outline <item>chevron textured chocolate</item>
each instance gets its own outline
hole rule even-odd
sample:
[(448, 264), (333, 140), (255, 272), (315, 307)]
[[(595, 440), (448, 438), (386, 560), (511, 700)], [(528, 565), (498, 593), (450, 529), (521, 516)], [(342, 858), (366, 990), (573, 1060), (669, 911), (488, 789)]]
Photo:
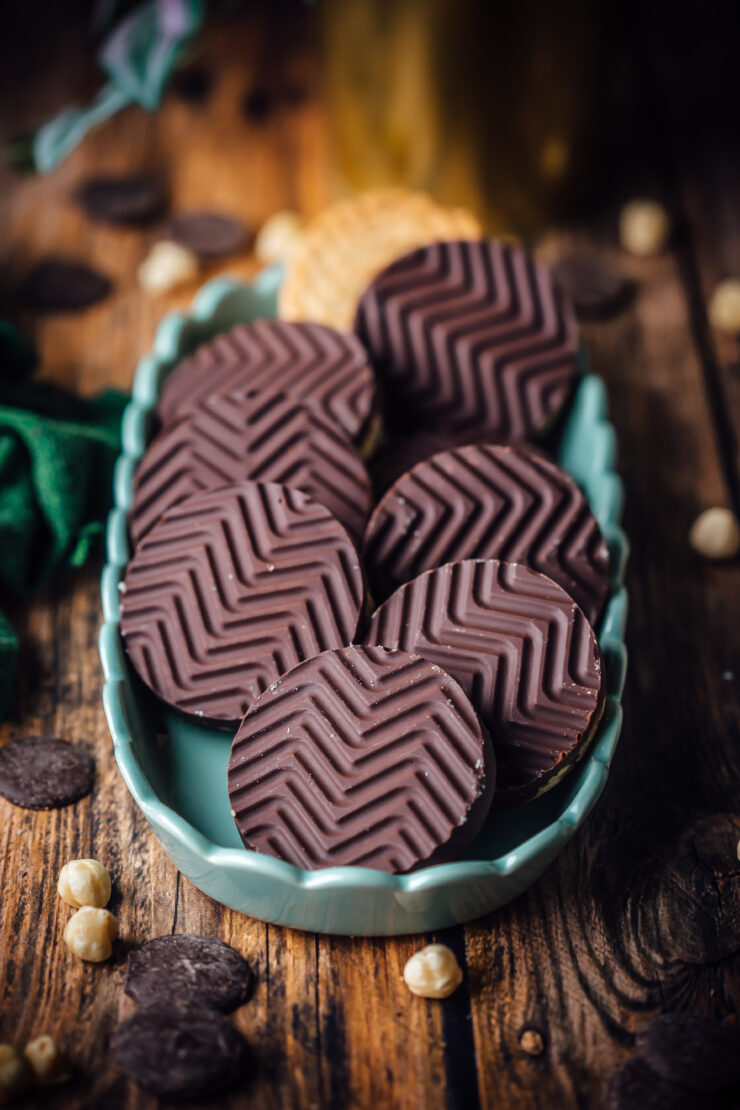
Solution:
[(442, 667), (460, 682), (490, 733), (497, 761), (497, 802), (523, 801), (551, 787), (582, 753), (593, 734), (603, 707), (601, 659), (596, 638), (587, 618), (564, 590), (549, 578), (522, 565), (490, 560), (466, 560), (430, 570), (395, 592), (374, 614), (364, 642), (415, 652)]
[(247, 482), (198, 494), (171, 508), (139, 545), (129, 563), (121, 598), (121, 631), (128, 656), (144, 682), (168, 704), (191, 715), (219, 721), (237, 722), (259, 695), (290, 667), (327, 649), (341, 646), (353, 640), (364, 604), (364, 582), (356, 550), (346, 531), (326, 508), (306, 494), (276, 484)]
[(375, 407), (375, 380), (365, 350), (355, 336), (313, 323), (292, 323), (271, 319), (263, 319), (249, 325), (239, 325), (204, 345), (182, 362), (163, 384), (156, 411), (163, 423), (206, 399), (209, 394), (264, 389), (283, 392), (333, 419), (356, 442), (361, 436)]
[(233, 742), (228, 775), (229, 793), (237, 827), (246, 846), (308, 870), (329, 866), (360, 865), (388, 872), (405, 872), (459, 855), (476, 838), (490, 806), (495, 778), (494, 758), (489, 739), (460, 685), (436, 665), (404, 652), (355, 646), (324, 653), (294, 668), (258, 699), (244, 718)]
[(331, 422), (284, 393), (217, 393), (170, 423), (153, 439), (135, 474), (133, 504), (129, 519), (132, 540), (136, 544), (171, 505), (196, 492), (243, 480), (276, 482), (304, 490), (330, 509), (356, 540), (360, 539), (372, 504), (369, 478), (356, 451), (346, 435)]
[(412, 468), (387, 491), (373, 513), (366, 529), (363, 554), (372, 594), (377, 602), (389, 596), (395, 589), (433, 567), (470, 558), (492, 558), (525, 564), (549, 576), (567, 591), (594, 624), (603, 609), (608, 589), (609, 556), (607, 546), (585, 497), (573, 479), (541, 454), (524, 446), (482, 445), (461, 447), (440, 453)]
[(443, 429), (410, 431), (385, 437), (369, 459), (367, 465), (376, 498), (385, 493), (395, 481), (417, 464), (442, 451), (477, 442), (493, 442), (496, 438), (485, 434), (447, 432)]
[(400, 258), (375, 278), (361, 298), (354, 329), (368, 350), (387, 397), (389, 415), (413, 424), (456, 431), (485, 429), (498, 439), (524, 438), (545, 429), (556, 417), (572, 392), (577, 376), (578, 329), (573, 311), (553, 282), (549, 271), (535, 264), (524, 251), (499, 242), (484, 240), (436, 243)]

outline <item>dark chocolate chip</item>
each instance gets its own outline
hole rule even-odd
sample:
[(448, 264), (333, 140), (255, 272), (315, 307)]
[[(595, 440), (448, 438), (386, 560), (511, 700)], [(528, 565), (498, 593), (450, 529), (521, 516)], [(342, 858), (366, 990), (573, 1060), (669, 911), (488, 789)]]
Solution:
[(659, 1016), (639, 1032), (637, 1038), (638, 1049), (645, 1060), (655, 1072), (663, 1078), (697, 1091), (712, 1092), (740, 1082), (740, 1033), (737, 1028), (725, 1024), (715, 1019), (696, 1014), (671, 1013)]
[(110, 280), (104, 275), (83, 263), (57, 257), (49, 257), (37, 263), (27, 274), (19, 290), (19, 297), (26, 306), (38, 312), (75, 312), (92, 305), (108, 297), (112, 287)]
[(243, 224), (236, 220), (218, 213), (204, 212), (182, 214), (172, 220), (169, 231), (170, 237), (191, 249), (199, 257), (206, 260), (224, 257), (236, 253), (245, 246), (247, 239), (247, 230)]
[(141, 174), (122, 176), (101, 176), (90, 179), (79, 189), (78, 198), (88, 217), (94, 220), (120, 225), (140, 226), (149, 223), (161, 215), (166, 205), (166, 195), (162, 184), (154, 177)]
[(636, 1056), (620, 1067), (612, 1078), (609, 1086), (608, 1101), (609, 1110), (711, 1110), (714, 1105), (712, 1096), (699, 1094), (657, 1076), (641, 1056)]
[(166, 935), (149, 941), (140, 949), (132, 953), (128, 963), (125, 992), (139, 1003), (162, 1002), (180, 997), (183, 1001), (208, 1006), (227, 1012), (237, 1008), (245, 1002), (249, 992), (251, 976), (248, 966), (240, 954), (220, 940), (204, 936), (184, 935)]
[(194, 105), (201, 105), (208, 99), (213, 85), (213, 74), (204, 66), (192, 64), (186, 67), (176, 73), (171, 83), (171, 87), (174, 93), (187, 103)]
[(243, 101), (243, 110), (246, 117), (253, 123), (263, 123), (268, 117), (274, 105), (272, 96), (269, 90), (261, 86), (256, 86), (247, 93)]
[(91, 757), (80, 748), (58, 738), (44, 736), (19, 738), (11, 741), (0, 750), (0, 794), (15, 805), (32, 809), (56, 808), (70, 804), (90, 793), (94, 777), (94, 763)]
[(553, 267), (553, 276), (561, 291), (571, 300), (579, 317), (583, 319), (601, 319), (617, 312), (626, 305), (632, 292), (632, 285), (614, 265), (593, 251), (580, 250), (563, 256)]
[(114, 1031), (111, 1042), (113, 1054), (122, 1071), (131, 1079), (155, 1095), (167, 1098), (195, 1098), (214, 1095), (232, 1085), (246, 1069), (248, 1055), (246, 1042), (228, 1018), (210, 1008), (175, 1002), (140, 1006), (131, 1017), (119, 1024)]

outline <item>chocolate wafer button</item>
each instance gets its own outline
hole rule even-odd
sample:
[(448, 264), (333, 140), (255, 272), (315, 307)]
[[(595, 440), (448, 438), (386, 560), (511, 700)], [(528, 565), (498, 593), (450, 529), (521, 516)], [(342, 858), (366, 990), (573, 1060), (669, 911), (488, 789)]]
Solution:
[(203, 346), (178, 366), (165, 382), (159, 397), (157, 413), (163, 423), (203, 401), (211, 394), (261, 389), (280, 390), (332, 419), (355, 441), (359, 440), (375, 407), (375, 384), (366, 353), (355, 336), (312, 323), (292, 323), (265, 318), (250, 325), (240, 325)]
[(578, 331), (573, 310), (554, 285), (549, 271), (534, 264), (525, 251), (497, 242), (485, 240), (436, 243), (398, 259), (373, 280), (361, 300), (354, 329), (367, 348), (389, 398), (388, 412), (401, 420), (456, 431), (488, 430), (497, 439), (515, 439), (541, 432), (552, 422), (568, 399), (577, 378)]
[(304, 490), (330, 509), (356, 540), (360, 539), (371, 507), (370, 481), (353, 445), (335, 424), (285, 394), (250, 391), (213, 395), (165, 427), (150, 444), (135, 474), (133, 505), (129, 520), (132, 539), (136, 545), (168, 508), (195, 492), (245, 480), (276, 482)]
[(600, 615), (608, 592), (609, 551), (583, 493), (569, 476), (539, 453), (525, 447), (478, 445), (451, 449), (415, 466), (386, 492), (370, 518), (364, 539), (364, 557), (373, 596), (377, 602), (428, 569), (468, 558), (493, 558), (525, 564), (551, 577), (573, 597), (593, 624)]
[(467, 560), (430, 570), (398, 590), (374, 613), (364, 642), (415, 652), (447, 670), (462, 685), (491, 735), (497, 762), (497, 801), (507, 803), (527, 799), (551, 787), (585, 750), (601, 715), (604, 698), (600, 655), (596, 637), (584, 614), (566, 592), (551, 579), (524, 566), (492, 560)]
[(388, 872), (404, 872), (460, 854), (475, 838), (489, 809), (494, 782), (494, 761), (488, 737), (459, 684), (435, 665), (413, 655), (376, 648), (351, 647), (325, 653), (294, 668), (258, 699), (245, 717), (233, 743), (229, 769), (229, 793), (237, 826), (246, 846), (308, 869), (344, 865), (360, 865)]
[(121, 602), (121, 630), (126, 650), (137, 672), (152, 690), (171, 705), (194, 716), (237, 722), (256, 698), (287, 669), (321, 651), (346, 644), (354, 638), (364, 601), (363, 577), (355, 547), (346, 532), (325, 507), (299, 491), (272, 484), (246, 483), (198, 494), (171, 509), (139, 545), (128, 566)]

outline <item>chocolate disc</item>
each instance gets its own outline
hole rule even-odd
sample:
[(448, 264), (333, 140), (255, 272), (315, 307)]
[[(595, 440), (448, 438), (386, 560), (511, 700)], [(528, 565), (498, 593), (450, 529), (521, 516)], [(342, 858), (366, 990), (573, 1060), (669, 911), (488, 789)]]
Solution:
[(654, 1072), (666, 1080), (697, 1091), (711, 1092), (740, 1083), (740, 1033), (737, 1028), (703, 1015), (686, 1013), (667, 1013), (657, 1017), (637, 1034), (637, 1049)]
[(414, 655), (375, 648), (350, 647), (325, 653), (293, 669), (257, 700), (245, 717), (234, 740), (229, 767), (229, 792), (236, 823), (245, 845), (307, 869), (357, 864), (388, 872), (404, 872), (460, 854), (475, 838), (490, 807), (495, 771), (491, 742), (459, 685), (438, 667)]
[(111, 1047), (116, 1061), (126, 1076), (159, 1097), (190, 1099), (214, 1095), (232, 1085), (245, 1071), (248, 1061), (247, 1043), (229, 1019), (214, 1009), (181, 1002), (169, 1002), (139, 1006), (132, 1016), (117, 1025), (111, 1039)]
[(29, 308), (39, 312), (76, 312), (91, 306), (106, 298), (111, 292), (111, 282), (106, 276), (83, 263), (58, 257), (49, 257), (38, 262), (27, 274), (19, 291), (20, 298)]
[(463, 687), (489, 731), (497, 760), (497, 801), (507, 803), (528, 798), (551, 787), (586, 748), (600, 717), (603, 705), (601, 659), (595, 635), (583, 613), (563, 589), (547, 577), (520, 565), (491, 560), (469, 560), (430, 570), (395, 592), (374, 614), (364, 642), (414, 652), (446, 669)]
[(541, 454), (523, 446), (465, 446), (437, 454), (402, 476), (380, 500), (366, 528), (363, 552), (372, 595), (378, 603), (404, 583), (433, 567), (470, 558), (492, 558), (525, 564), (551, 577), (570, 594), (593, 624), (602, 611), (608, 588), (609, 559), (607, 546), (583, 493), (570, 477)]
[(636, 1056), (624, 1063), (613, 1075), (609, 1085), (608, 1096), (608, 1110), (720, 1110), (721, 1106), (712, 1096), (699, 1093), (665, 1080), (655, 1074), (643, 1058)]
[(106, 176), (94, 177), (85, 182), (78, 193), (79, 201), (91, 219), (114, 224), (138, 226), (152, 221), (162, 214), (166, 204), (165, 191), (158, 180), (148, 175), (138, 174), (112, 177)]
[(173, 999), (211, 1007), (228, 1012), (242, 1005), (247, 999), (251, 982), (249, 967), (241, 955), (226, 943), (212, 937), (178, 934), (154, 938), (132, 953), (128, 962), (125, 987), (126, 993), (140, 1003), (148, 1003)]
[(121, 601), (121, 630), (127, 654), (145, 683), (169, 704), (189, 714), (221, 721), (239, 721), (251, 703), (278, 677), (295, 664), (326, 649), (344, 645), (354, 638), (364, 603), (363, 577), (356, 550), (345, 530), (322, 505), (301, 492), (273, 484), (245, 483), (198, 494), (172, 508), (141, 542), (128, 565)]
[(410, 431), (405, 434), (394, 434), (385, 440), (372, 455), (367, 464), (376, 497), (379, 497), (388, 490), (395, 481), (417, 464), (442, 451), (476, 442), (491, 442), (494, 437), (485, 435), (479, 436), (468, 433), (448, 433), (441, 429)]
[(559, 413), (574, 387), (577, 376), (578, 331), (573, 310), (557, 290), (547, 269), (535, 265), (524, 251), (492, 240), (435, 243), (396, 260), (371, 283), (361, 301), (354, 325), (388, 394), (388, 411), (402, 421), (455, 431), (486, 430), (499, 439), (521, 438), (543, 431)]
[(330, 509), (356, 540), (360, 539), (370, 510), (371, 496), (369, 478), (350, 440), (330, 421), (283, 393), (233, 393), (212, 395), (189, 412), (171, 422), (153, 439), (135, 474), (133, 505), (129, 520), (132, 539), (136, 545), (169, 507), (195, 492), (245, 480), (276, 482), (302, 489)]
[(264, 318), (251, 325), (240, 325), (203, 346), (178, 366), (163, 385), (156, 412), (163, 423), (203, 401), (211, 394), (262, 389), (282, 391), (333, 420), (355, 441), (360, 438), (375, 407), (375, 381), (364, 350), (355, 336), (337, 332), (320, 324), (287, 322)]
[(168, 236), (191, 250), (204, 261), (221, 258), (237, 253), (245, 247), (247, 239), (247, 229), (241, 222), (218, 213), (208, 212), (197, 212), (178, 215), (173, 218), (168, 229)]
[(31, 809), (57, 808), (71, 804), (90, 793), (94, 779), (94, 762), (90, 755), (79, 747), (58, 738), (43, 736), (19, 738), (11, 741), (0, 749), (0, 794), (15, 805)]

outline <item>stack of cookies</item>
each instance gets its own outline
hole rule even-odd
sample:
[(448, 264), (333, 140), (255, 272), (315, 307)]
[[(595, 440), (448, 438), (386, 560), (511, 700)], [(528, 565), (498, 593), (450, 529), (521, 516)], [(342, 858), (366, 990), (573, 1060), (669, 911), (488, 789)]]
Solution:
[(157, 412), (160, 427), (138, 467), (129, 527), (135, 549), (121, 591), (121, 627), (126, 651), (139, 676), (169, 707), (234, 733), (227, 781), (232, 811), (244, 845), (306, 869), (352, 864), (398, 873), (461, 857), (477, 836), (491, 807), (523, 804), (556, 784), (583, 755), (598, 726), (604, 703), (604, 682), (596, 634), (608, 593), (609, 561), (605, 542), (581, 489), (535, 445), (563, 412), (577, 384), (578, 335), (573, 312), (546, 272), (517, 247), (483, 238), (474, 218), (414, 194), (386, 191), (344, 202), (323, 214), (302, 240), (281, 290), (280, 319), (262, 319), (217, 337), (175, 368), (161, 390)]

